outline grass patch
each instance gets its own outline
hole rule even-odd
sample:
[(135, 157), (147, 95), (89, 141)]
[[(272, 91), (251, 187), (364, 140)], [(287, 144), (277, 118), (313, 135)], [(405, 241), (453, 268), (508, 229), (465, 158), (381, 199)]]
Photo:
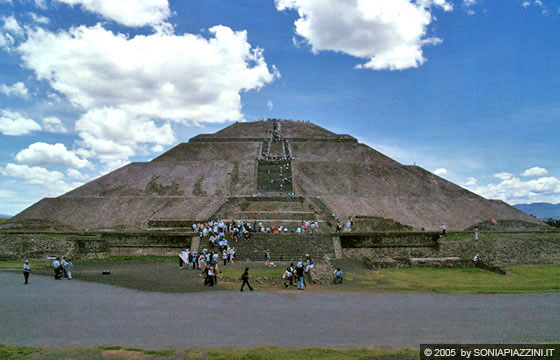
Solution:
[(365, 287), (373, 290), (391, 292), (411, 292), (456, 293), (520, 293), (543, 292), (560, 292), (560, 265), (547, 265), (531, 266), (519, 265), (510, 267), (512, 274), (507, 276), (475, 268), (442, 269), (420, 268), (394, 269), (383, 269), (379, 271), (365, 271), (359, 274), (350, 272), (345, 274), (345, 281), (353, 281)]
[(190, 349), (184, 353), (191, 358), (223, 360), (283, 360), (287, 359), (294, 360), (320, 359), (335, 360), (370, 359), (397, 360), (418, 359), (418, 350), (408, 349), (400, 349), (388, 350), (372, 348), (348, 349), (341, 350), (316, 347), (303, 349), (289, 349), (281, 347), (268, 346), (249, 349), (211, 349), (191, 351)]
[(177, 256), (158, 256), (146, 255), (144, 256), (115, 256), (104, 258), (82, 259), (76, 260), (75, 263), (87, 263), (108, 262), (113, 263), (122, 262), (135, 262), (139, 263), (162, 262), (173, 262), (178, 260)]
[[(19, 269), (23, 270), (23, 268), (24, 260), (2, 260), (4, 261), (0, 261), (0, 269)], [(42, 261), (33, 261), (33, 260), (29, 262), (32, 271), (35, 270), (49, 270), (51, 269), (50, 265), (48, 265), (46, 260)]]
[(168, 357), (173, 355), (177, 352), (174, 350), (146, 350), (142, 352), (147, 355), (154, 355), (158, 357)]
[[(285, 267), (279, 266), (275, 268), (251, 268), (249, 265), (249, 271), (250, 279), (261, 278), (267, 277), (268, 278), (281, 278), (281, 277), (285, 271)], [(244, 269), (228, 267), (220, 267), (220, 276), (229, 278), (234, 279), (239, 279), (243, 273)]]
[(0, 359), (23, 359), (31, 356), (36, 353), (41, 353), (42, 349), (35, 348), (23, 346), (12, 346), (4, 345), (0, 344)]
[(189, 350), (179, 353), (175, 350), (147, 350), (114, 346), (55, 348), (33, 348), (29, 347), (0, 345), (0, 359), (15, 359), (36, 358), (35, 354), (40, 354), (40, 358), (59, 359), (94, 359), (105, 358), (102, 353), (106, 351), (123, 351), (119, 355), (115, 354), (110, 358), (128, 358), (126, 352), (141, 353), (149, 357), (145, 359), (159, 358), (168, 359), (201, 359), (224, 360), (283, 360), (287, 359), (294, 360), (321, 359), (334, 360), (374, 359), (383, 360), (414, 360), (418, 358), (418, 350), (402, 348), (398, 349), (380, 349), (371, 347), (351, 349), (334, 349), (318, 347), (299, 349), (292, 349), (274, 346), (270, 346), (251, 348), (199, 349)]

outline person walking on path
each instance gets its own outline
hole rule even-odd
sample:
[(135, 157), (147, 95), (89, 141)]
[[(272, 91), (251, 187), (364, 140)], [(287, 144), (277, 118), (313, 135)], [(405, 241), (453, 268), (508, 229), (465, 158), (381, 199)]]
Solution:
[(241, 277), (242, 282), (243, 281), (240, 291), (243, 291), (245, 284), (249, 287), (250, 291), (253, 291), (253, 289), (249, 283), (248, 280), (249, 280), (249, 276), (248, 272), (249, 268), (247, 267)]
[(302, 263), (300, 261), (297, 266), (296, 271), (298, 279), (298, 290), (304, 290), (304, 268)]
[(73, 263), (71, 258), (70, 257), (67, 261), (67, 265), (66, 268), (68, 280), (72, 280), (72, 271)]
[(26, 260), (23, 266), (23, 273), (25, 281), (24, 285), (25, 284), (28, 284), (28, 281), (31, 270), (31, 268), (28, 260)]

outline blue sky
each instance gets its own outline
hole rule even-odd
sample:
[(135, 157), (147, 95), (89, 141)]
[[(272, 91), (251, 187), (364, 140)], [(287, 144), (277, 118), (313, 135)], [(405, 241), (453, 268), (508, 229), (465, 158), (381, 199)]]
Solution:
[(132, 161), (146, 161), (197, 134), (213, 132), (235, 121), (250, 121), (270, 117), (309, 120), (332, 131), (349, 134), (402, 163), (418, 165), (488, 198), (499, 198), (511, 204), (542, 201), (560, 203), (560, 170), (557, 162), (560, 107), (560, 25), (560, 5), (556, 1), (523, 0), (185, 0), (181, 1), (151, 0), (121, 1), (105, 0), (0, 0), (0, 213), (13, 215), (46, 196), (56, 196)]

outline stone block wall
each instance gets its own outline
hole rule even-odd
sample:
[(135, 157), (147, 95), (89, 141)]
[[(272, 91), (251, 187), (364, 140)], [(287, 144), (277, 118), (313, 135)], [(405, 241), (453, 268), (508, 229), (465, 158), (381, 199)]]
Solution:
[(35, 259), (44, 259), (48, 256), (60, 256), (64, 255), (76, 258), (100, 258), (108, 256), (129, 255), (176, 255), (183, 247), (190, 247), (192, 234), (185, 233), (155, 232), (61, 232), (17, 232), (0, 232), (0, 258), (7, 259), (20, 259), (24, 258)]

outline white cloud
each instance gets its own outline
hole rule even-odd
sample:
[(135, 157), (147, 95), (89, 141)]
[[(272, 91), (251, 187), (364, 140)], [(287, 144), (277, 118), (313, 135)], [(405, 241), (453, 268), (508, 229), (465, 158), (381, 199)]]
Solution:
[(0, 110), (0, 132), (5, 135), (9, 135), (13, 136), (24, 135), (30, 133), (34, 131), (40, 131), (41, 127), (38, 123), (30, 119), (26, 118), (18, 112), (13, 112), (9, 110)]
[(523, 7), (527, 7), (530, 6), (530, 2), (528, 1), (524, 1), (522, 4)]
[(88, 179), (88, 176), (75, 169), (67, 169), (67, 173), (68, 177), (79, 180), (84, 180)]
[(64, 175), (57, 171), (50, 171), (41, 167), (30, 167), (26, 165), (21, 165), (9, 163), (1, 172), (5, 176), (16, 177), (14, 178), (22, 179), (24, 183), (40, 185), (56, 194), (60, 194), (68, 191), (79, 185), (78, 183), (68, 184), (64, 181)]
[(20, 96), (26, 98), (28, 94), (28, 90), (23, 82), (16, 82), (11, 86), (5, 85), (7, 84), (2, 84), (0, 87), (0, 91), (6, 95), (9, 96)]
[(90, 12), (96, 13), (108, 19), (130, 27), (155, 26), (162, 24), (171, 14), (167, 0), (72, 0), (56, 0), (72, 6), (79, 5), (84, 9)]
[(499, 184), (489, 184), (485, 186), (474, 188), (473, 191), (487, 198), (495, 198), (503, 200), (510, 203), (530, 203), (543, 201), (557, 203), (560, 199), (560, 179), (553, 177), (543, 177), (527, 181), (523, 181), (516, 177), (512, 177), (508, 179), (503, 179)]
[(471, 178), (468, 178), (466, 183), (464, 184), (467, 186), (473, 186), (477, 184), (477, 179), (473, 177), (469, 177)]
[(473, 6), (475, 5), (477, 1), (475, 0), (463, 0), (463, 1), (464, 6), (471, 7), (469, 6)]
[(53, 33), (40, 28), (30, 32), (28, 40), (18, 47), (27, 68), (34, 70), (38, 78), (47, 80), (54, 89), (63, 94), (75, 105), (87, 110), (106, 107), (118, 108), (132, 115), (164, 119), (186, 123), (218, 122), (242, 120), (240, 92), (255, 89), (259, 89), (279, 76), (274, 69), (270, 73), (261, 49), (252, 49), (245, 31), (234, 32), (229, 27), (217, 26), (208, 30), (215, 36), (209, 39), (190, 34), (177, 35), (154, 34), (147, 36), (139, 35), (130, 39), (121, 34), (116, 35), (99, 25), (92, 27), (81, 26), (65, 32)]
[(544, 168), (537, 167), (533, 167), (524, 171), (521, 175), (521, 176), (528, 177), (543, 176), (547, 174), (548, 174), (548, 170)]
[(74, 168), (81, 168), (91, 166), (91, 163), (87, 160), (79, 158), (74, 152), (67, 150), (64, 144), (58, 143), (53, 145), (40, 142), (37, 142), (22, 150), (15, 156), (16, 161), (23, 164), (33, 166), (37, 165), (42, 166), (64, 166)]
[(111, 169), (128, 163), (128, 157), (133, 156), (141, 143), (150, 143), (158, 145), (169, 145), (175, 141), (174, 134), (169, 122), (159, 126), (153, 121), (146, 118), (130, 116), (126, 111), (110, 108), (90, 110), (77, 121), (76, 128), (82, 140), (78, 143), (86, 150), (80, 153), (90, 157), (95, 155)]
[(48, 7), (46, 1), (47, 0), (34, 0), (35, 6), (43, 10), (46, 10)]
[(152, 146), (151, 151), (155, 153), (159, 153), (163, 152), (164, 148), (162, 145), (157, 144), (157, 145)]
[(43, 24), (48, 24), (50, 23), (50, 19), (44, 16), (41, 16), (36, 14), (32, 12), (29, 13), (29, 14), (34, 22), (36, 23)]
[(267, 107), (269, 110), (273, 110), (272, 109), (274, 105), (272, 101), (272, 100), (269, 99), (267, 103)]
[(500, 173), (494, 174), (493, 177), (498, 178), (503, 180), (507, 180), (512, 178), (514, 174), (506, 172), (502, 172)]
[(10, 17), (3, 17), (2, 19), (4, 23), (2, 29), (18, 37), (20, 37), (24, 35), (24, 31), (22, 27), (18, 24), (17, 20), (12, 16), (8, 16)]
[(67, 133), (68, 131), (64, 126), (61, 121), (61, 120), (56, 117), (47, 117), (42, 119), (43, 129), (46, 131), (54, 133)]
[(415, 2), (407, 0), (379, 0), (375, 1), (361, 0), (348, 1), (330, 0), (275, 0), (276, 8), (280, 11), (291, 9), (298, 11), (299, 18), (295, 23), (295, 32), (310, 44), (314, 53), (325, 50), (340, 52), (369, 61), (356, 67), (360, 68), (400, 70), (412, 67), (417, 67), (425, 62), (422, 51), (424, 45), (442, 42), (437, 38), (426, 38), (427, 27), (434, 19), (431, 13), (431, 6), (439, 6), (445, 11), (452, 11), (452, 5), (444, 0), (419, 0)]
[(441, 176), (447, 174), (447, 169), (443, 168), (439, 168), (435, 170), (434, 173), (435, 174), (439, 176)]
[(5, 199), (9, 199), (17, 197), (18, 195), (17, 193), (9, 190), (6, 190), (0, 189), (0, 198)]

